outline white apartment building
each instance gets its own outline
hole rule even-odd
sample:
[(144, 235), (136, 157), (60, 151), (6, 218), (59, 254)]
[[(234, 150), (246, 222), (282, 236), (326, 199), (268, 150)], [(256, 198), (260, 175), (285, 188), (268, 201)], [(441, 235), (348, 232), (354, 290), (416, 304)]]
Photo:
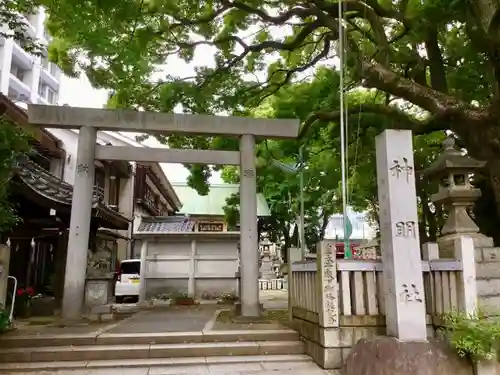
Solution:
[[(354, 212), (350, 206), (347, 207), (347, 212), (352, 224), (352, 233), (350, 238), (353, 240), (369, 240), (374, 238), (375, 234), (375, 230), (369, 222), (366, 215), (364, 213)], [(326, 230), (325, 238), (343, 240), (344, 236), (343, 214), (335, 214), (330, 217)]]
[[(49, 62), (46, 55), (41, 57), (31, 55), (24, 50), (22, 42), (11, 39), (4, 38), (0, 36), (0, 92), (7, 96), (13, 101), (17, 103), (57, 104), (59, 91), (61, 71), (55, 64)], [(27, 28), (26, 32), (33, 38), (39, 41), (44, 45), (48, 45), (49, 37), (45, 29), (44, 24), (46, 16), (44, 9), (40, 7), (36, 14), (20, 15), (27, 24)], [(0, 25), (4, 29), (8, 26)]]

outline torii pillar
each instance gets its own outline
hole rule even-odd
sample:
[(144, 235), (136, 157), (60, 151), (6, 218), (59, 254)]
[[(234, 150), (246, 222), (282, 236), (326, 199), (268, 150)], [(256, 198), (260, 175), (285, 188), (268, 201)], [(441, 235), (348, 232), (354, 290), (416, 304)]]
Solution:
[[(28, 104), (28, 119), (31, 124), (49, 128), (80, 129), (77, 163), (72, 206), (62, 313), (63, 318), (67, 320), (76, 320), (80, 318), (83, 308), (94, 177), (94, 159), (145, 162), (231, 165), (239, 165), (241, 174), (240, 197), (241, 289), (241, 312), (244, 317), (259, 317), (260, 310), (258, 280), (259, 270), (258, 236), (257, 225), (257, 202), (255, 148), (255, 136), (267, 139), (293, 139), (297, 137), (299, 129), (299, 121), (292, 119), (258, 119), (229, 116), (187, 115), (127, 110), (114, 110)], [(96, 145), (96, 130), (122, 131), (152, 133), (240, 137), (240, 151), (206, 150), (182, 150), (158, 148), (139, 148), (128, 146), (106, 146)], [(141, 283), (147, 278), (141, 273)]]
[(241, 283), (241, 314), (245, 317), (260, 317), (259, 287), (258, 285), (259, 271), (258, 230), (257, 225), (257, 194), (255, 152), (255, 140), (253, 135), (243, 135), (240, 140), (240, 236), (241, 248), (240, 261)]

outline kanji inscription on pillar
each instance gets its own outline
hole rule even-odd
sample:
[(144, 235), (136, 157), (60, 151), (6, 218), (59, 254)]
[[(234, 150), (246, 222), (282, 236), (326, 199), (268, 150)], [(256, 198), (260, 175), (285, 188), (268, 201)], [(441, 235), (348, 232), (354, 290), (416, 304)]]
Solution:
[(386, 130), (376, 138), (377, 173), (378, 192), (380, 208), (381, 247), (382, 253), (384, 285), (385, 291), (387, 334), (398, 338), (403, 341), (419, 341), (427, 339), (426, 324), (425, 303), (419, 237), (417, 203), (412, 138), (411, 131), (403, 130)]
[(389, 170), (391, 171), (392, 175), (399, 179), (400, 177), (404, 177), (407, 183), (408, 182), (409, 182), (410, 177), (412, 176), (414, 167), (410, 165), (409, 164), (409, 159), (406, 157), (402, 157), (397, 159), (393, 160), (393, 164)]
[(89, 169), (89, 168), (88, 164), (86, 164), (82, 163), (77, 166), (77, 171), (78, 175), (88, 175)]
[(335, 243), (327, 241), (321, 241), (319, 248), (319, 255), (317, 259), (318, 269), (318, 284), (322, 287), (318, 292), (321, 300), (319, 316), (320, 324), (323, 327), (338, 327), (339, 323), (338, 314), (339, 316), (338, 305), (338, 287), (337, 278), (336, 255)]
[(243, 172), (243, 177), (247, 178), (251, 178), (255, 177), (255, 173), (253, 169), (244, 169)]

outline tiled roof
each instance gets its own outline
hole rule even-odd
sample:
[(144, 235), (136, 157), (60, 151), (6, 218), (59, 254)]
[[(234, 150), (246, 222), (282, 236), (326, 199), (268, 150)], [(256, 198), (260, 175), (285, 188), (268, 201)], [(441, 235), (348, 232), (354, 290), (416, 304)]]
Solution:
[[(211, 184), (209, 193), (205, 196), (199, 195), (196, 190), (193, 189), (186, 184), (178, 183), (171, 183), (175, 191), (183, 205), (179, 212), (179, 214), (205, 216), (224, 216), (223, 208), (226, 204), (226, 199), (230, 197), (231, 195), (239, 192), (239, 184)], [(263, 194), (257, 194), (257, 213), (259, 217), (270, 216), (269, 208)]]
[[(57, 201), (59, 203), (70, 205), (72, 204), (73, 187), (69, 184), (50, 173), (30, 160), (21, 162), (17, 174), (24, 183), (41, 195), (51, 200)], [(96, 188), (94, 188), (93, 205), (97, 204), (102, 200), (103, 194)]]
[[(23, 184), (34, 193), (50, 202), (67, 207), (68, 211), (71, 210), (73, 191), (73, 187), (69, 184), (43, 169), (35, 163), (29, 160), (26, 160), (19, 164), (16, 170), (16, 174)], [(93, 217), (102, 219), (107, 227), (111, 229), (127, 229), (130, 221), (122, 215), (109, 207), (102, 202), (103, 196), (102, 192), (95, 186), (93, 196), (92, 213)]]
[(184, 232), (192, 232), (194, 228), (194, 222), (188, 218), (184, 217), (171, 216), (171, 217), (165, 216), (167, 217), (145, 217), (139, 225), (138, 232), (162, 233), (177, 232), (175, 233)]

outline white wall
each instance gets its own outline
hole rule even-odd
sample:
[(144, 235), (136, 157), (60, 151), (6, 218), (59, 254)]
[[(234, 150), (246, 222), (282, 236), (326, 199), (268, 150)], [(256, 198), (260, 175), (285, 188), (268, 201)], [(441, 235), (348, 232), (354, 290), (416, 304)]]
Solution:
[(63, 179), (66, 182), (73, 185), (76, 171), (76, 156), (78, 148), (78, 133), (75, 133), (74, 131), (62, 129), (46, 129), (48, 131), (61, 141), (61, 147), (65, 150), (66, 154), (66, 158), (64, 166)]
[[(180, 239), (175, 239), (171, 236), (166, 236), (159, 241), (148, 241), (148, 251), (146, 261), (146, 295), (150, 297), (180, 291), (187, 292), (192, 295), (200, 296), (206, 293), (217, 295), (224, 293), (230, 293), (237, 294), (237, 286), (236, 273), (239, 266), (237, 245), (239, 238), (225, 238), (220, 240), (206, 241), (201, 238), (196, 237), (195, 244), (193, 249), (192, 240), (188, 238)], [(141, 240), (136, 240), (135, 245), (135, 254), (140, 254)]]
[[(32, 103), (57, 104), (57, 98), (59, 94), (60, 85), (60, 70), (56, 67), (56, 73), (53, 77), (59, 84), (50, 88), (55, 93), (56, 99), (53, 103), (49, 103), (47, 99), (48, 86), (47, 82), (43, 82), (45, 86), (44, 97), (41, 97), (38, 92), (42, 67), (42, 58), (39, 56), (32, 56), (25, 55), (33, 64), (31, 70), (26, 71), (23, 82), (29, 89), (29, 94), (28, 101)], [(12, 55), (15, 42), (12, 38), (4, 41), (4, 45), (0, 47), (0, 92), (7, 96), (9, 93), (9, 86), (11, 86), (11, 75)], [(48, 45), (48, 41), (45, 35), (45, 29), (44, 24), (46, 17), (45, 10), (39, 6), (38, 13), (29, 16), (27, 30), (29, 34), (43, 44)], [(0, 29), (8, 32), (7, 25), (0, 25)], [(15, 102), (17, 98), (11, 97)], [(27, 100), (18, 98), (24, 102)]]

